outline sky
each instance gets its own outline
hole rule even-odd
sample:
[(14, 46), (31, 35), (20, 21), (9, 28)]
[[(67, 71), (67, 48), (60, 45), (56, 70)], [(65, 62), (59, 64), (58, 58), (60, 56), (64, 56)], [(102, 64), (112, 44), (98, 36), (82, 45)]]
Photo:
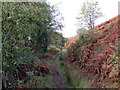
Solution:
[[(46, 0), (52, 5), (59, 3), (58, 6), (59, 11), (61, 12), (64, 18), (63, 24), (65, 25), (63, 29), (62, 30), (63, 36), (66, 37), (71, 37), (76, 35), (76, 30), (81, 27), (76, 26), (77, 20), (76, 22), (76, 17), (78, 17), (80, 13), (82, 4), (87, 0)], [(96, 22), (96, 25), (98, 25), (103, 22), (105, 22), (105, 21), (110, 19), (118, 15), (118, 3), (120, 0), (95, 0), (98, 1), (99, 5), (97, 6), (100, 7), (103, 14), (103, 17), (99, 18)]]

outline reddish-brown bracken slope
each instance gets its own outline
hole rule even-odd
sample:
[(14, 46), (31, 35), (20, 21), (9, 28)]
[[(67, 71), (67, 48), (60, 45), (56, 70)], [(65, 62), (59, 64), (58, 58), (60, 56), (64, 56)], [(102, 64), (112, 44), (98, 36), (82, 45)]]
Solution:
[(120, 35), (119, 37), (120, 29), (120, 15), (119, 15), (95, 27), (94, 31), (87, 31), (90, 33), (84, 34), (86, 35), (80, 37), (76, 42), (75, 44), (70, 47), (67, 53), (66, 57), (66, 61), (70, 62), (70, 63), (74, 62), (78, 62), (80, 68), (77, 68), (83, 70), (89, 73), (92, 73), (96, 78), (97, 76), (97, 84), (101, 87), (110, 87), (108, 88), (115, 87), (120, 88), (120, 77), (119, 66), (118, 64), (120, 55), (120, 51), (118, 48), (118, 47), (120, 43), (120, 39), (119, 41)]
[(66, 48), (70, 47), (70, 46), (73, 42), (74, 44), (76, 40), (77, 41), (79, 37), (76, 35), (76, 36), (68, 38), (67, 44), (66, 42), (65, 45)]

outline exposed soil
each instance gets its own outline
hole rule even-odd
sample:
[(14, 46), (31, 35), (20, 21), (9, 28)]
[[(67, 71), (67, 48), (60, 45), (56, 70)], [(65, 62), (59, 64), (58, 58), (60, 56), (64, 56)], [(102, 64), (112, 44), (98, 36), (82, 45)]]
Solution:
[[(55, 60), (59, 60), (58, 57), (59, 59), (59, 55), (56, 55), (52, 57), (51, 64), (49, 68), (50, 72), (52, 76), (53, 81), (52, 84), (53, 82), (53, 87), (56, 88), (63, 88), (62, 81), (59, 71), (57, 70), (57, 66), (55, 62)], [(90, 73), (88, 76), (88, 72), (86, 72), (82, 70), (78, 69), (79, 68), (75, 65), (69, 63), (65, 61), (66, 64), (68, 68), (72, 68), (77, 71), (75, 72), (78, 72), (78, 75), (85, 78), (86, 81), (90, 84), (90, 88), (100, 88), (100, 86), (96, 83), (98, 83), (97, 78), (95, 78), (93, 74)]]
[(58, 56), (55, 56), (53, 60), (55, 60), (53, 61), (52, 62), (51, 68), (50, 66), (49, 69), (52, 76), (53, 82), (53, 87), (56, 88), (62, 88), (62, 81), (59, 73), (56, 67), (56, 63), (54, 61), (56, 60)]
[(50, 71), (53, 78), (53, 87), (56, 88), (62, 88), (62, 81), (60, 77), (59, 72), (54, 68), (56, 67), (51, 67)]

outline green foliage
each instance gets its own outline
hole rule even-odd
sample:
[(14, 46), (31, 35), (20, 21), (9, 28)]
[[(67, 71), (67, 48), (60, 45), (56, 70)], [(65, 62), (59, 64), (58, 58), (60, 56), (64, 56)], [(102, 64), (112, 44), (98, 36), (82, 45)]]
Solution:
[(85, 42), (87, 43), (91, 43), (95, 40), (91, 37), (87, 38), (86, 38)]
[(85, 28), (81, 28), (76, 31), (78, 36), (80, 36), (80, 35), (85, 33), (86, 31), (86, 29)]
[(110, 56), (109, 61), (113, 61), (113, 62), (118, 60), (119, 57), (118, 56), (110, 55), (108, 56)]
[(120, 40), (116, 41), (117, 44), (118, 45), (117, 49), (117, 53), (120, 54)]
[(102, 49), (106, 47), (102, 47), (102, 46), (98, 44), (97, 43), (95, 47), (96, 51), (102, 50)]
[[(31, 80), (27, 80), (27, 85), (28, 83), (29, 88), (46, 88), (47, 87), (52, 88), (53, 87), (52, 78), (50, 75), (45, 75), (44, 77), (42, 76), (33, 76), (32, 74), (31, 79)], [(32, 82), (30, 81), (32, 80)]]
[(89, 36), (89, 35), (81, 33), (79, 37), (79, 40), (76, 41), (76, 45), (80, 46), (91, 43), (96, 39), (93, 38), (93, 34)]
[(44, 77), (42, 76), (41, 75), (41, 79), (43, 82), (39, 84), (40, 89), (41, 88), (45, 88), (46, 86), (51, 87), (53, 87), (52, 78), (52, 77), (48, 75)]
[[(10, 51), (5, 51), (7, 52), (3, 51), (3, 60), (2, 64), (3, 70), (8, 70), (12, 68), (13, 66), (15, 68), (19, 66), (24, 64), (28, 64), (32, 62), (30, 61), (33, 61), (35, 58), (35, 54), (34, 56), (31, 52), (30, 54), (30, 50), (29, 52), (23, 50), (23, 48), (17, 48), (19, 49), (14, 49)], [(5, 48), (2, 49), (5, 50)]]
[(27, 72), (25, 73), (29, 76), (34, 76), (34, 72), (32, 71), (31, 72)]
[(79, 73), (79, 70), (75, 68), (76, 64), (74, 64), (74, 66), (73, 64), (71, 68), (71, 66), (66, 66), (66, 69), (69, 76), (68, 75), (69, 79), (69, 83), (71, 83), (72, 87), (75, 88), (90, 88), (91, 86), (87, 81), (87, 79)]
[(62, 48), (67, 41), (67, 39), (63, 37), (62, 33), (56, 32), (54, 32), (51, 36), (51, 45), (55, 46), (59, 46), (57, 47), (62, 46)]
[(11, 67), (15, 67), (14, 68), (22, 64), (27, 64), (34, 60), (35, 55), (32, 53), (37, 52), (42, 53), (47, 51), (47, 48), (50, 43), (50, 41), (49, 39), (51, 34), (57, 30), (55, 29), (60, 29), (62, 26), (60, 22), (60, 20), (55, 20), (56, 16), (55, 17), (56, 13), (53, 7), (44, 2), (45, 3), (27, 2), (2, 2), (2, 38), (3, 50), (2, 48), (3, 56), (3, 60), (2, 62), (3, 66), (3, 70), (7, 70), (11, 68)]
[(98, 6), (98, 2), (96, 1), (91, 0), (89, 1), (85, 1), (87, 2), (83, 3), (83, 5), (81, 9), (80, 17), (77, 17), (78, 22), (81, 27), (85, 27), (89, 29), (90, 29), (94, 28), (95, 22), (96, 20), (102, 16), (102, 14), (99, 7)]

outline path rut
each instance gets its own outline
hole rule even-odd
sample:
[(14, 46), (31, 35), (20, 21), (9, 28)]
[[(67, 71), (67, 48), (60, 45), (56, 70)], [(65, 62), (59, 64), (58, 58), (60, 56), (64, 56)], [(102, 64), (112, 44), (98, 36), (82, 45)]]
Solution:
[(55, 61), (58, 57), (57, 54), (54, 58), (53, 56), (52, 66), (48, 69), (50, 69), (50, 72), (52, 76), (53, 82), (53, 87), (56, 88), (63, 88), (62, 85), (62, 80), (60, 75), (56, 67), (56, 65)]

